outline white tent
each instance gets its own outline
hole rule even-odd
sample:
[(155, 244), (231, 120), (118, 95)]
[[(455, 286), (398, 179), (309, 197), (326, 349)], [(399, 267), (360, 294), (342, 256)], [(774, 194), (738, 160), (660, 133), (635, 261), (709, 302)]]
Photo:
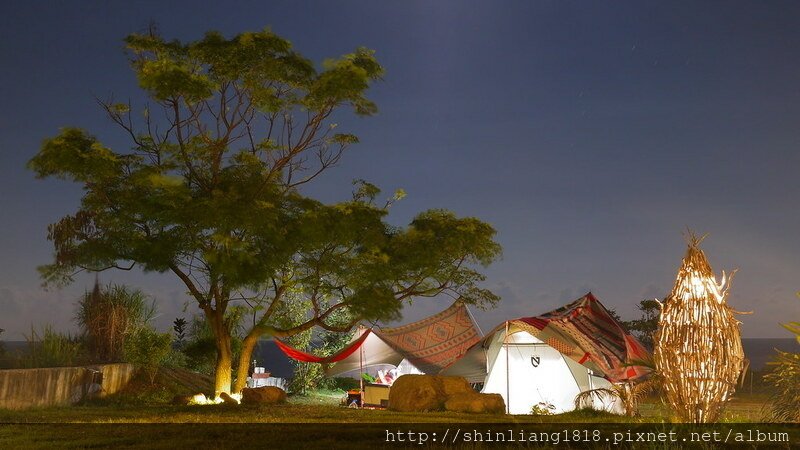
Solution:
[(419, 374), (424, 373), (407, 360), (405, 354), (393, 348), (377, 334), (360, 325), (353, 339), (353, 342), (365, 333), (369, 333), (359, 348), (349, 356), (326, 369), (326, 375), (331, 376), (349, 377), (359, 379), (362, 371), (375, 377), (379, 370), (386, 371), (393, 368), (399, 368), (402, 374)]
[[(485, 339), (471, 348), (463, 358), (440, 372), (444, 375), (463, 376), (473, 383), (484, 382), (482, 393), (499, 393), (505, 400), (508, 414), (530, 414), (535, 406), (557, 414), (575, 409), (575, 398), (579, 393), (594, 389), (611, 387), (611, 380), (618, 381), (643, 375), (642, 371), (625, 365), (631, 360), (641, 358), (643, 349), (634, 338), (626, 334), (592, 295), (588, 295), (558, 310), (537, 317), (517, 319), (503, 323), (487, 335)], [(588, 407), (622, 414), (623, 406), (619, 400), (594, 397)]]

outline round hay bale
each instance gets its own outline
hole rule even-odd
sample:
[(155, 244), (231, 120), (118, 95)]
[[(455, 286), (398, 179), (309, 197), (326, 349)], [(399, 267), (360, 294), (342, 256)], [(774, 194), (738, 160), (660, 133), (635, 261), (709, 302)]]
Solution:
[(389, 409), (394, 411), (409, 412), (434, 411), (442, 410), (446, 397), (443, 390), (442, 383), (436, 376), (424, 375), (403, 375), (394, 382), (389, 393)]
[(448, 397), (458, 394), (474, 394), (475, 392), (466, 380), (465, 378), (456, 376), (435, 376), (441, 383), (443, 393)]
[(244, 388), (242, 391), (242, 404), (270, 404), (285, 403), (287, 395), (285, 391), (277, 387), (271, 386), (265, 386), (267, 387), (251, 388)]
[(451, 396), (447, 399), (444, 405), (446, 411), (456, 412), (501, 414), (505, 414), (505, 404), (501, 395), (497, 394), (482, 394), (473, 392), (471, 393), (458, 393)]

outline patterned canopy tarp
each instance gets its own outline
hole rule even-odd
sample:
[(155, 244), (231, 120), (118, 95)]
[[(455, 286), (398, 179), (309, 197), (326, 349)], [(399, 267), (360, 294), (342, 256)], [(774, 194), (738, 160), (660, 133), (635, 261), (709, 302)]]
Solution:
[[(649, 369), (643, 366), (635, 365), (637, 361), (645, 361), (651, 358), (650, 354), (636, 338), (626, 332), (591, 292), (571, 303), (539, 316), (521, 318), (510, 321), (510, 324), (531, 334), (573, 360), (603, 375), (612, 382), (635, 379), (649, 373)], [(502, 328), (504, 324), (493, 331), (490, 335)]]
[[(280, 349), (288, 356), (299, 361), (329, 363), (338, 362), (331, 373), (336, 373), (351, 368), (381, 364), (398, 365), (404, 358), (424, 373), (434, 374), (462, 357), (470, 347), (480, 341), (481, 337), (477, 327), (463, 301), (457, 301), (447, 309), (422, 320), (403, 326), (378, 330), (362, 329), (361, 334), (345, 348), (333, 356), (322, 358), (293, 348), (283, 342), (275, 340)], [(363, 344), (368, 351), (355, 353)]]
[(436, 374), (443, 368), (453, 363), (466, 353), (469, 348), (480, 340), (481, 336), (465, 305), (460, 301), (456, 301), (451, 307), (439, 313), (417, 322), (394, 328), (385, 328), (374, 332), (390, 346), (403, 355), (415, 366), (423, 372), (429, 374)]

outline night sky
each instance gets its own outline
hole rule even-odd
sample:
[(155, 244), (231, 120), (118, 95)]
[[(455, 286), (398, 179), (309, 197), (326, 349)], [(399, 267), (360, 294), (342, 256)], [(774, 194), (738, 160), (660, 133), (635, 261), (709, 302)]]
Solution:
[[(43, 142), (64, 126), (84, 127), (114, 149), (126, 151), (131, 145), (95, 104), (95, 98), (130, 99), (141, 107), (143, 98), (122, 49), (122, 39), (155, 21), (165, 37), (191, 41), (214, 29), (229, 36), (267, 27), (291, 41), (299, 51), (316, 62), (365, 46), (373, 49), (386, 70), (386, 77), (369, 92), (380, 112), (370, 118), (342, 117), (338, 124), (362, 138), (340, 163), (305, 192), (329, 203), (348, 199), (353, 178), (364, 178), (386, 190), (405, 189), (409, 195), (392, 208), (391, 223), (404, 224), (425, 208), (445, 208), (490, 222), (497, 230), (504, 257), (487, 270), (487, 285), (503, 298), (496, 310), (474, 313), (484, 331), (506, 319), (543, 313), (591, 291), (604, 303), (630, 319), (639, 300), (668, 295), (686, 246), (682, 232), (711, 233), (702, 245), (716, 272), (737, 268), (729, 302), (736, 309), (755, 313), (741, 318), (744, 337), (790, 337), (778, 324), (800, 318), (800, 238), (800, 3), (794, 2), (522, 2), (431, 1), (427, 2), (224, 2), (195, 0), (190, 2), (7, 2), (0, 15), (0, 324), (9, 340), (49, 322), (61, 330), (73, 329), (74, 303), (94, 279), (86, 276), (62, 291), (43, 291), (35, 266), (50, 262), (52, 247), (46, 239), (46, 225), (75, 210), (82, 194), (79, 186), (55, 180), (39, 181), (24, 166)], [(136, 284), (157, 299), (161, 315), (155, 324), (165, 331), (174, 318), (197, 312), (181, 285), (173, 275), (104, 273), (100, 281)], [(417, 319), (446, 307), (448, 302), (422, 299), (405, 309), (405, 321)]]

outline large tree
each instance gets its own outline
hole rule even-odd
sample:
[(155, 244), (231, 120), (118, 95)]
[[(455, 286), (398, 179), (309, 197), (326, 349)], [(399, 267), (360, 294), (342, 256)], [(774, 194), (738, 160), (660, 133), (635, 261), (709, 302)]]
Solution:
[(404, 301), (416, 296), (457, 295), (477, 304), (495, 303), (497, 297), (476, 285), (484, 277), (470, 266), (490, 263), (499, 254), (492, 227), (474, 218), (458, 218), (444, 210), (423, 212), (405, 229), (386, 224), (387, 205), (376, 205), (377, 188), (361, 181), (352, 200), (329, 206), (303, 196), (298, 188), (338, 162), (345, 149), (358, 140), (353, 134), (333, 132), (338, 127), (331, 119), (351, 109), (357, 115), (371, 115), (377, 108), (363, 94), (383, 72), (371, 51), (361, 48), (338, 59), (325, 61), (321, 70), (292, 49), (290, 43), (267, 30), (227, 39), (215, 32), (195, 42), (166, 41), (155, 33), (130, 35), (126, 40), (132, 66), (150, 101), (142, 115), (132, 113), (131, 103), (100, 102), (112, 121), (123, 130), (133, 144), (128, 151), (110, 150), (82, 129), (66, 128), (45, 143), (28, 165), (41, 177), (56, 177), (79, 183), (85, 189), (79, 210), (49, 226), (48, 238), (55, 244), (55, 262), (40, 268), (46, 283), (67, 283), (80, 270), (133, 269), (175, 273), (204, 314), (216, 338), (216, 392), (230, 392), (232, 362), (230, 308), (238, 303), (248, 304), (253, 317), (245, 337), (236, 389), (243, 385), (252, 348), (261, 335), (288, 336), (316, 327), (343, 331), (362, 319), (378, 320), (396, 317)]

